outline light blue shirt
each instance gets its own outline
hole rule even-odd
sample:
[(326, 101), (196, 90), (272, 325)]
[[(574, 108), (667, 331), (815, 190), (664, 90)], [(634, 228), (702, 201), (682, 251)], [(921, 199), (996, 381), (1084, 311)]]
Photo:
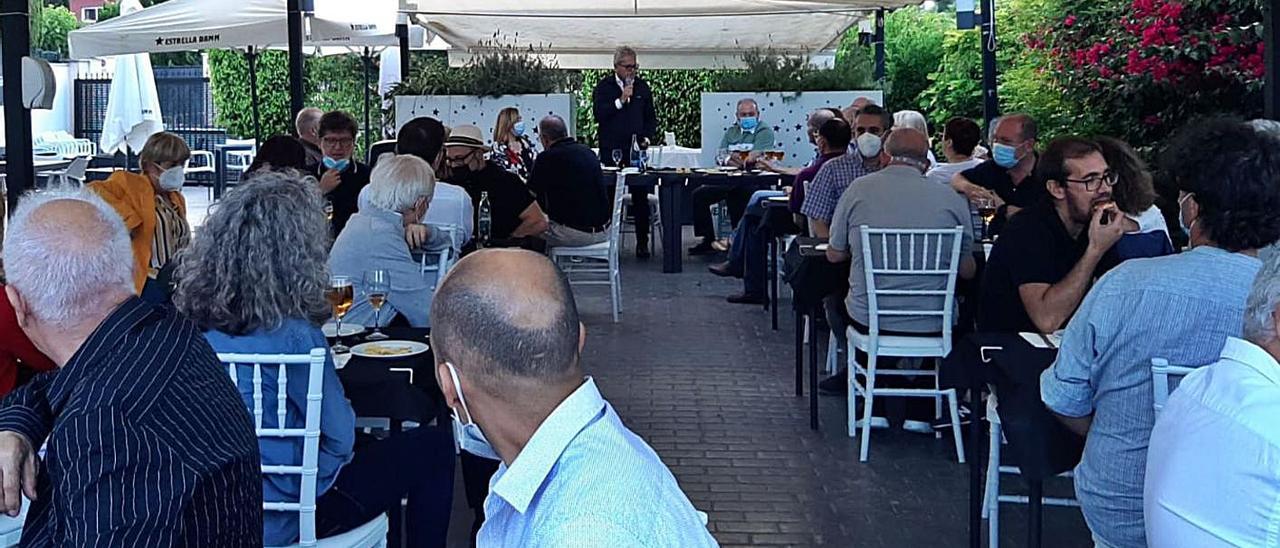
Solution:
[(478, 535), (477, 546), (563, 547), (666, 546), (688, 548), (717, 546), (705, 523), (654, 451), (641, 439), (626, 428), (589, 378), (554, 410), (541, 425), (509, 468), (504, 462), (490, 481), (490, 493), (484, 505), (486, 519)]
[(1216, 362), (1227, 338), (1240, 336), (1246, 298), (1261, 264), (1256, 258), (1204, 245), (1179, 255), (1124, 261), (1093, 287), (1066, 329), (1056, 361), (1041, 377), (1041, 396), (1047, 407), (1059, 414), (1071, 417), (1093, 416), (1082, 461), (1075, 471), (1075, 489), (1089, 528), (1102, 545), (1121, 547), (1146, 547), (1143, 516), (1143, 489), (1148, 443), (1155, 419), (1150, 364), (1153, 357), (1163, 358), (1176, 365), (1195, 366)]
[[(317, 499), (332, 485), (341, 467), (352, 460), (355, 437), (355, 415), (338, 378), (331, 356), (327, 356), (324, 366), (317, 482)], [(271, 331), (261, 330), (242, 336), (234, 336), (218, 331), (205, 332), (205, 338), (217, 353), (307, 354), (314, 348), (327, 348), (328, 344), (320, 328), (302, 319), (288, 319), (278, 328)], [(269, 546), (287, 545), (298, 541), (298, 512), (263, 512), (264, 542)], [(289, 427), (300, 428), (304, 425), (308, 379), (303, 367), (291, 367), (288, 371), (287, 399)], [(277, 465), (281, 464), (300, 465), (302, 461), (302, 438), (281, 439), (259, 438), (259, 447), (263, 464)], [(272, 502), (297, 502), (300, 486), (298, 476), (263, 475), (263, 499)], [(276, 367), (263, 368), (263, 383), (264, 427), (276, 428)], [(253, 369), (251, 365), (238, 366), (239, 392), (249, 410), (253, 404)]]

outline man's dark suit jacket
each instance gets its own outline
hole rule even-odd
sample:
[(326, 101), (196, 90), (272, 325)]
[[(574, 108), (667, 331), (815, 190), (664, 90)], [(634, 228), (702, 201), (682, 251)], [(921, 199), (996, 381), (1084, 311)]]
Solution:
[(619, 109), (615, 106), (615, 100), (620, 99), (622, 94), (615, 74), (610, 74), (597, 84), (593, 93), (593, 112), (599, 127), (598, 133), (599, 155), (606, 164), (612, 164), (612, 150), (623, 150), (623, 161), (626, 162), (630, 154), (632, 137), (653, 139), (657, 131), (657, 122), (652, 93), (647, 83), (639, 77), (635, 78), (632, 98)]

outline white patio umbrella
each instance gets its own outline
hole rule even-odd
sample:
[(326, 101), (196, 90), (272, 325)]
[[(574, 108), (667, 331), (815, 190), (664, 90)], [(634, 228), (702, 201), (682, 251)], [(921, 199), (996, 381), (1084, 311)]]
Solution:
[[(135, 151), (140, 150), (150, 136), (164, 129), (157, 91), (151, 64), (148, 54), (116, 55), (115, 71), (110, 90), (106, 115), (99, 144), (104, 152), (110, 154), (126, 148)], [(120, 13), (125, 14), (143, 10), (139, 0), (123, 0)]]

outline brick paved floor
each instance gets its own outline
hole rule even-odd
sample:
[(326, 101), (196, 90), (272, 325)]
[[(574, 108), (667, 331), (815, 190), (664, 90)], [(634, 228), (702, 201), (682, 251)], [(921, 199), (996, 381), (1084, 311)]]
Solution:
[[(844, 435), (845, 398), (820, 398), (822, 429), (814, 433), (808, 429), (808, 399), (794, 397), (793, 324), (785, 314), (776, 333), (761, 306), (729, 305), (722, 297), (740, 291), (740, 282), (716, 278), (706, 272), (707, 258), (686, 258), (684, 274), (662, 275), (660, 257), (640, 263), (627, 253), (623, 267), (623, 314), (621, 324), (612, 324), (605, 287), (577, 288), (578, 305), (589, 334), (583, 363), (627, 425), (655, 448), (697, 508), (710, 514), (710, 527), (722, 545), (851, 546), (867, 547), (964, 546), (967, 538), (967, 468), (955, 462), (951, 439), (875, 429), (869, 464), (857, 462), (857, 440)], [(1045, 508), (1045, 547), (1091, 547), (1089, 533), (1077, 509)], [(1002, 505), (1002, 546), (1024, 546), (1026, 533), (1023, 506)], [(449, 546), (467, 547), (471, 520), (458, 479)], [(205, 189), (186, 189), (193, 227), (202, 224), (208, 199)], [(1070, 496), (1069, 485), (1048, 485), (1047, 495)], [(1018, 489), (1016, 478), (1005, 482), (1007, 492)]]
[[(624, 308), (621, 324), (610, 323), (606, 289), (577, 288), (580, 309), (588, 332), (584, 363), (627, 425), (651, 444), (671, 469), (696, 507), (710, 514), (710, 527), (722, 545), (964, 546), (967, 532), (967, 467), (956, 462), (951, 440), (897, 431), (873, 430), (870, 463), (858, 463), (856, 440), (844, 435), (845, 399), (821, 397), (822, 431), (809, 430), (807, 398), (794, 397), (793, 322), (784, 320), (776, 333), (761, 307), (727, 304), (722, 297), (740, 290), (740, 283), (706, 274), (707, 259), (686, 259), (684, 274), (662, 275), (660, 260), (639, 263), (629, 256), (623, 268)], [(1045, 512), (1045, 546), (1090, 546), (1088, 532), (1077, 509), (1051, 508)], [(1002, 545), (1025, 545), (1025, 513), (1021, 507), (1005, 504), (1002, 513)], [(1018, 489), (1015, 479), (1006, 481), (1006, 489)], [(1050, 494), (1063, 492), (1062, 486), (1049, 486)]]

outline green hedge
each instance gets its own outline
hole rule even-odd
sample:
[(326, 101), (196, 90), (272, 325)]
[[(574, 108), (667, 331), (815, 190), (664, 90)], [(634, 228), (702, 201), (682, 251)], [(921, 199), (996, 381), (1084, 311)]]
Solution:
[[(364, 84), (361, 69), (362, 59), (355, 55), (305, 58), (305, 104), (327, 111), (342, 110), (352, 114), (363, 127)], [(249, 138), (253, 137), (252, 99), (247, 59), (243, 52), (219, 50), (209, 52), (210, 73), (217, 124), (234, 137)], [(259, 54), (257, 64), (257, 93), (262, 137), (292, 133), (293, 123), (290, 112), (288, 64), (286, 52), (266, 51)], [(376, 91), (377, 77), (370, 71), (370, 96), (371, 124), (377, 134), (371, 136), (371, 142), (381, 139), (382, 131), (378, 128), (380, 103)], [(358, 154), (363, 152), (363, 138), (358, 140)]]

